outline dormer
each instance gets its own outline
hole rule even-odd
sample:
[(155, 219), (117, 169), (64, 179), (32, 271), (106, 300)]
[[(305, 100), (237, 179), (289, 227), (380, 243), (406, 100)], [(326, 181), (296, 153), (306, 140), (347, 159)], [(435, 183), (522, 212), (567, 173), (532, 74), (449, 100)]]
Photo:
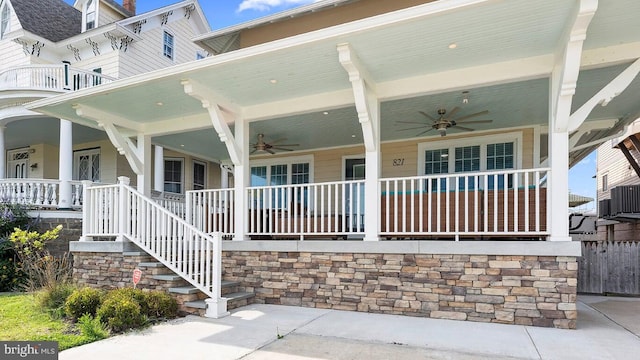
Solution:
[(95, 28), (113, 23), (135, 15), (136, 0), (123, 0), (122, 5), (113, 0), (76, 0), (74, 4), (75, 8), (81, 11), (82, 15), (82, 32), (88, 31)]

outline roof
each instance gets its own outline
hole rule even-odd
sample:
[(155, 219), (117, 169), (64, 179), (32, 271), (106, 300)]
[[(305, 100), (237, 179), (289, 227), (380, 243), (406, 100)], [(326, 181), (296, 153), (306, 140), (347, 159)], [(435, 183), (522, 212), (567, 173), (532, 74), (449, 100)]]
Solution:
[(53, 42), (57, 42), (79, 34), (82, 28), (82, 13), (62, 0), (10, 0), (13, 8), (21, 24), (23, 29)]
[(135, 15), (135, 14), (125, 8), (120, 4), (116, 2), (113, 0), (102, 0), (102, 1), (110, 6), (114, 9), (119, 12), (126, 17), (130, 17)]
[(586, 204), (593, 201), (594, 199), (590, 197), (569, 193), (569, 207), (575, 207)]

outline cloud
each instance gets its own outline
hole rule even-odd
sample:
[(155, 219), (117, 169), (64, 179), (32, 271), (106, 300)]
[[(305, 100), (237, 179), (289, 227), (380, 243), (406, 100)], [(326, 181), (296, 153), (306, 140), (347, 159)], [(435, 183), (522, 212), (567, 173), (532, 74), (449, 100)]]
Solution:
[(243, 0), (238, 7), (236, 11), (238, 13), (246, 10), (250, 10), (266, 12), (278, 7), (289, 7), (303, 5), (320, 1), (318, 0)]

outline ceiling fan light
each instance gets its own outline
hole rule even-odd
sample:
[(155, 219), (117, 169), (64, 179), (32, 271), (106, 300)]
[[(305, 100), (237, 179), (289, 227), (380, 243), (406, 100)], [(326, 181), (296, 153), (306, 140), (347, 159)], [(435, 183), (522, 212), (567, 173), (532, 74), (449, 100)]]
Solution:
[(439, 132), (442, 137), (446, 136), (446, 128), (442, 128), (438, 129)]

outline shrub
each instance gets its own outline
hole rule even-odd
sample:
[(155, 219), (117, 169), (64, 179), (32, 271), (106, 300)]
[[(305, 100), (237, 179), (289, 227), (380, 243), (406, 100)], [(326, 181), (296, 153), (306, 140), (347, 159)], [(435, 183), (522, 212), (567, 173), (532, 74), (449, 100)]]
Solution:
[(4, 202), (0, 202), (0, 237), (5, 237), (15, 229), (13, 228), (26, 228), (30, 223), (30, 219), (24, 206), (19, 204), (14, 204), (2, 201)]
[(44, 288), (35, 294), (35, 298), (38, 305), (45, 309), (53, 316), (58, 318), (63, 317), (65, 308), (65, 303), (68, 297), (75, 291), (76, 287), (70, 283), (60, 283), (52, 287)]
[(93, 317), (87, 313), (81, 316), (78, 320), (77, 325), (82, 335), (86, 337), (91, 341), (95, 341), (107, 338), (109, 335), (109, 330), (99, 317)]
[(88, 314), (92, 317), (94, 317), (99, 306), (102, 301), (103, 293), (102, 291), (94, 288), (84, 287), (73, 292), (67, 299), (65, 303), (65, 314), (74, 319), (80, 319), (83, 315)]
[[(125, 294), (117, 295), (116, 290), (107, 296), (97, 311), (97, 315), (113, 332), (119, 332), (134, 328), (138, 328), (146, 324), (146, 316), (142, 313), (140, 305), (131, 297)], [(112, 294), (116, 292), (116, 296)]]
[(176, 300), (166, 293), (162, 291), (152, 291), (145, 294), (145, 298), (147, 311), (146, 314), (149, 318), (156, 319), (167, 319), (176, 317), (178, 308)]
[(13, 291), (22, 287), (26, 280), (26, 276), (22, 270), (21, 272), (21, 264), (13, 248), (12, 243), (5, 239), (0, 239), (0, 292), (4, 292)]

